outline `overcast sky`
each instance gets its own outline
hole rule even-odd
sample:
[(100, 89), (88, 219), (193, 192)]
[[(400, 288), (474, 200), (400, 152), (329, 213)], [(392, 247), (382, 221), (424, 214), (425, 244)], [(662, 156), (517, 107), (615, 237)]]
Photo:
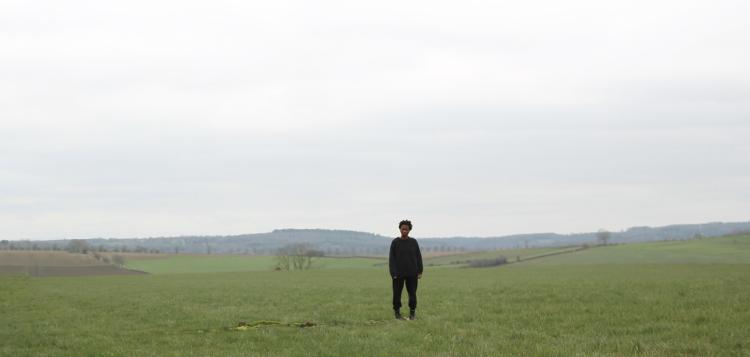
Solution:
[(396, 236), (398, 221), (407, 217), (414, 222), (413, 236), (484, 236), (539, 232), (570, 233), (644, 225), (750, 220), (750, 3), (746, 1), (377, 1), (53, 1), (0, 1), (0, 239), (37, 239), (257, 233), (279, 228), (349, 229)]

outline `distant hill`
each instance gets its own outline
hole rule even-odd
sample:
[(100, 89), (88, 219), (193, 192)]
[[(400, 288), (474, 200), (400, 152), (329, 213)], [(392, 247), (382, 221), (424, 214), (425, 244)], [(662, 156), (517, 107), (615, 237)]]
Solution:
[[(278, 229), (271, 232), (228, 236), (190, 236), (117, 239), (95, 238), (82, 240), (93, 250), (177, 253), (220, 254), (246, 254), (261, 255), (272, 254), (279, 248), (292, 243), (309, 243), (316, 249), (333, 256), (372, 255), (387, 255), (391, 237), (364, 232), (344, 230), (312, 229)], [(446, 237), (442, 238), (418, 237), (421, 248), (426, 252), (444, 252), (488, 250), (533, 247), (548, 247), (593, 244), (597, 243), (597, 232), (570, 234), (542, 233), (489, 237)], [(674, 225), (659, 227), (635, 227), (619, 232), (612, 232), (609, 241), (613, 243), (622, 243), (667, 240), (683, 240), (701, 237), (711, 237), (750, 232), (750, 222), (710, 222), (712, 223)], [(80, 240), (16, 241), (2, 240), (0, 244), (0, 250), (17, 249), (66, 249), (73, 242), (80, 243)]]

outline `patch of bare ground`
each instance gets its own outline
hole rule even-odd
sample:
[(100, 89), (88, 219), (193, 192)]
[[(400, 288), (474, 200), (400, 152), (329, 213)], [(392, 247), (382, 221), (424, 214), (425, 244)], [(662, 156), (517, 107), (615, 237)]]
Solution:
[(118, 255), (122, 256), (126, 260), (144, 260), (161, 259), (165, 259), (173, 256), (173, 254), (153, 253), (142, 253), (120, 252), (100, 252), (101, 255), (109, 257), (111, 259), (114, 255)]
[(0, 274), (5, 274), (37, 276), (82, 276), (105, 275), (128, 275), (147, 274), (144, 272), (126, 269), (118, 266), (106, 263), (96, 259), (92, 255), (86, 254), (79, 254), (57, 251), (0, 251)]

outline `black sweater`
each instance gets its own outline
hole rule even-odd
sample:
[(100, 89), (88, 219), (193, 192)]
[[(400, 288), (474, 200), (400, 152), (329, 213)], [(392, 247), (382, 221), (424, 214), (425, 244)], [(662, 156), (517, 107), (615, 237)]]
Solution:
[(406, 239), (400, 238), (395, 238), (391, 243), (389, 259), (389, 266), (391, 277), (407, 277), (420, 275), (423, 271), (422, 259), (420, 250), (416, 239), (410, 237)]

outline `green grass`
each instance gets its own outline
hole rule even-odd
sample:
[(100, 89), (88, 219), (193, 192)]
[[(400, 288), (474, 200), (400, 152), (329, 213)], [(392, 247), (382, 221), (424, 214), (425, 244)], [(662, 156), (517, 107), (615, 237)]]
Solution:
[[(214, 273), (221, 272), (264, 271), (272, 270), (277, 262), (276, 257), (266, 256), (195, 255), (175, 255), (160, 259), (129, 260), (125, 263), (127, 268), (143, 271), (154, 274)], [(376, 264), (384, 262), (386, 259), (354, 258), (313, 258), (312, 269), (348, 269), (373, 268)]]
[(480, 252), (475, 252), (456, 254), (426, 258), (423, 262), (425, 266), (458, 265), (466, 265), (468, 260), (486, 259), (490, 259), (502, 256), (506, 257), (509, 262), (514, 262), (517, 258), (524, 259), (535, 256), (569, 249), (567, 248), (550, 247), (552, 248), (538, 248), (516, 249), (509, 249)]
[[(694, 263), (675, 262), (641, 263), (642, 249), (624, 250), (625, 246), (604, 247), (496, 268), (468, 269), (427, 268), (419, 287), (418, 321), (393, 321), (390, 308), (390, 280), (384, 267), (368, 269), (320, 269), (286, 272), (262, 270), (245, 272), (72, 278), (36, 278), (0, 277), (0, 355), (5, 356), (163, 356), (328, 355), (493, 356), (502, 355), (663, 356), (684, 355), (750, 356), (750, 251), (742, 247), (750, 237), (742, 237), (734, 244), (732, 238), (677, 243), (665, 252), (660, 244), (643, 244), (664, 255), (679, 250)], [(277, 320), (286, 323), (312, 321), (318, 326), (303, 328), (271, 324), (244, 331), (227, 330), (241, 321), (250, 321)], [(555, 264), (539, 264), (541, 260), (579, 257)], [(593, 265), (595, 254), (619, 258), (615, 262), (601, 258)], [(698, 258), (704, 255), (734, 258), (710, 261)], [(739, 253), (730, 248), (737, 244)]]
[[(126, 261), (126, 268), (143, 271), (153, 274), (215, 273), (220, 272), (262, 271), (273, 270), (277, 262), (276, 258), (271, 256), (217, 255), (172, 255), (157, 259), (149, 257), (142, 259), (130, 259)], [(494, 258), (501, 255), (506, 256), (510, 261), (514, 261), (518, 255), (522, 259), (537, 255), (563, 250), (563, 248), (530, 248), (528, 249), (516, 249), (466, 253), (427, 258), (423, 261), (425, 266), (459, 265), (466, 265), (467, 260)], [(312, 269), (342, 269), (382, 268), (387, 266), (387, 258), (340, 258), (325, 257), (321, 258), (313, 258)]]
[(730, 237), (709, 238), (697, 240), (642, 243), (599, 247), (571, 254), (565, 254), (532, 261), (526, 264), (555, 265), (610, 264), (700, 264), (723, 263), (729, 264), (738, 263), (745, 264), (750, 263), (750, 236), (734, 236)]

